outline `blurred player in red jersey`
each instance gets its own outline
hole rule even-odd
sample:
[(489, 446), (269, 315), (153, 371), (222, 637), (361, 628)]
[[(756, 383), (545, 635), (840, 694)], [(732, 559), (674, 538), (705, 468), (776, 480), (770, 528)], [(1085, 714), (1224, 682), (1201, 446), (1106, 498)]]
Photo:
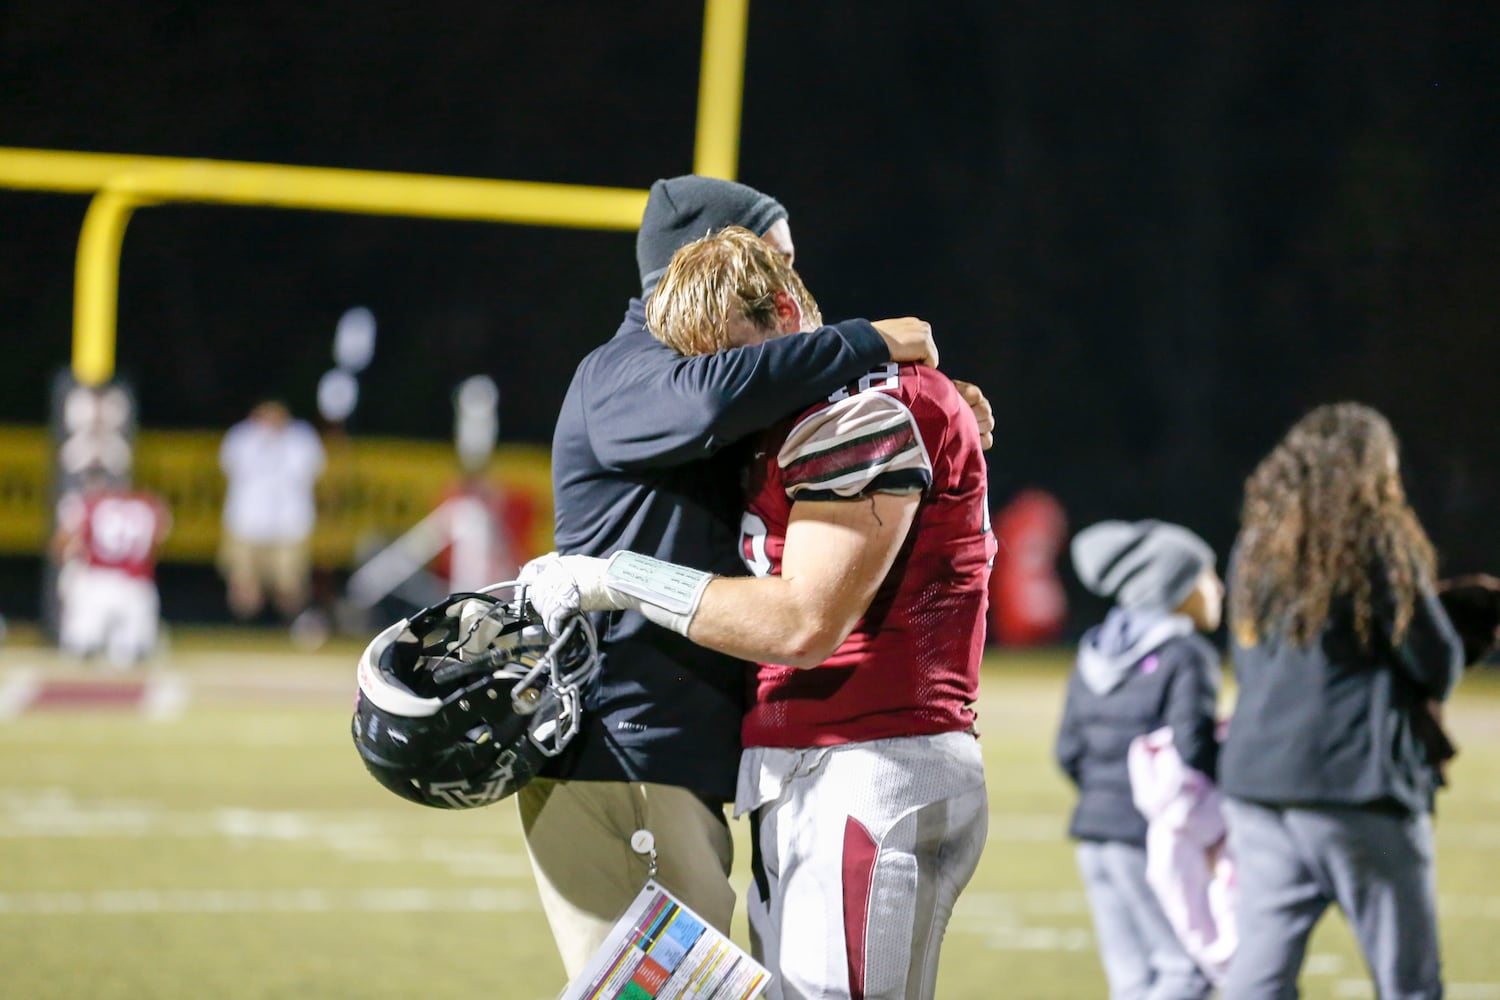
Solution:
[(110, 483), (101, 473), (88, 473), (79, 489), (66, 493), (59, 501), (53, 551), (62, 566), (58, 580), (60, 611), (59, 643), (66, 653), (82, 657), (103, 654), (112, 666), (127, 667), (148, 656), (156, 646), (160, 617), (159, 598), (155, 580), (156, 553), (171, 527), (170, 515), (163, 501), (153, 493)]
[[(752, 813), (755, 881), (748, 904), (755, 951), (776, 977), (769, 997), (929, 998), (934, 996), (939, 948), (953, 904), (977, 865), (987, 830), (987, 795), (974, 723), (993, 539), (986, 514), (986, 471), (976, 419), (949, 379), (930, 367), (891, 363), (878, 368), (760, 438), (749, 465), (747, 508), (742, 519), (742, 556), (756, 578), (716, 576), (625, 551), (605, 560), (565, 555), (550, 563), (533, 585), (532, 602), (548, 622), (570, 610), (632, 609), (704, 646), (757, 662), (754, 703), (745, 718), (736, 814)], [(818, 326), (818, 308), (787, 261), (746, 230), (727, 229), (680, 249), (647, 308), (654, 335), (686, 355), (708, 353)]]
[(515, 579), (520, 568), (533, 556), (528, 544), (536, 517), (536, 505), (532, 498), (518, 491), (511, 491), (488, 479), (483, 472), (467, 471), (443, 491), (434, 510), (440, 512), (434, 523), (446, 543), (432, 561), (432, 570), (442, 580), (445, 593), (472, 591), (493, 582)]

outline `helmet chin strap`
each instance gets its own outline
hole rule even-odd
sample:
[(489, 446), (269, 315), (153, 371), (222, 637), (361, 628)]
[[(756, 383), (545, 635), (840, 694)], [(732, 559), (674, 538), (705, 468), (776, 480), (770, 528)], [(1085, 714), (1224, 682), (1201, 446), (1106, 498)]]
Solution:
[[(493, 649), (471, 660), (460, 660), (455, 657), (446, 659), (444, 663), (431, 671), (434, 681), (440, 684), (445, 684), (466, 676), (487, 671), (514, 656), (514, 651), (509, 649)], [(524, 623), (518, 623), (518, 627), (509, 631), (518, 631), (524, 627)]]

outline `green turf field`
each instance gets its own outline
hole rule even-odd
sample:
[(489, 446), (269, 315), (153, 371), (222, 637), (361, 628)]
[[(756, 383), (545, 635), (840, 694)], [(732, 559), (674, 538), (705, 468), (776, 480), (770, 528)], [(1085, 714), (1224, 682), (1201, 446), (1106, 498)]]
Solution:
[[(144, 704), (109, 704), (119, 675), (68, 668), (49, 651), (20, 643), (0, 650), (0, 997), (180, 1000), (214, 998), (500, 998), (548, 1000), (561, 988), (561, 970), (536, 902), (513, 808), (507, 803), (463, 814), (431, 811), (397, 800), (366, 776), (347, 738), (355, 646), (301, 656), (273, 638), (225, 632), (179, 635)], [(988, 666), (980, 709), (991, 800), (990, 837), (981, 870), (959, 905), (946, 941), (939, 993), (944, 999), (1104, 997), (1105, 992), (1064, 827), (1071, 796), (1048, 756), (1065, 660), (1046, 655), (996, 658)], [(1449, 714), (1463, 751), (1441, 804), (1437, 829), (1445, 962), (1453, 1000), (1500, 999), (1500, 708), (1500, 677), (1469, 678)], [(1314, 938), (1302, 985), (1308, 998), (1372, 997), (1342, 918), (1332, 912)], [(72, 703), (79, 677), (97, 682), (86, 704)], [(744, 885), (747, 843), (740, 825), (736, 883)]]

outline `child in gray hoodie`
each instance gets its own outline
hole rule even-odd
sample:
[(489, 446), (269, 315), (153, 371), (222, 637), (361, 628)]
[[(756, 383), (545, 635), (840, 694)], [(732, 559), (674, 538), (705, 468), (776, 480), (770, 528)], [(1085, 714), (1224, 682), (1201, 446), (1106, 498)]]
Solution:
[(1070, 545), (1074, 568), (1087, 590), (1116, 602), (1103, 622), (1085, 633), (1070, 680), (1056, 750), (1057, 761), (1080, 792), (1069, 829), (1091, 909), (1097, 943), (1113, 1000), (1197, 1000), (1208, 995), (1211, 985), (1178, 940), (1146, 879), (1146, 821), (1133, 803), (1126, 756), (1133, 738), (1170, 726), (1176, 751), (1186, 765), (1214, 777), (1218, 748), (1215, 733), (1220, 656), (1200, 634), (1218, 628), (1224, 596), (1212, 549), (1195, 533), (1174, 524), (1149, 521), (1104, 521), (1080, 532)]

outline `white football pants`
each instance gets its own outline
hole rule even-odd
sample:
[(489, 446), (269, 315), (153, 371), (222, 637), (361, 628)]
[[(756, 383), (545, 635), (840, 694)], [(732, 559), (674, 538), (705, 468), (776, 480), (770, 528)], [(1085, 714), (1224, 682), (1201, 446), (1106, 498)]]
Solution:
[(932, 736), (904, 737), (801, 750), (751, 747), (742, 756), (735, 814), (753, 810), (754, 880), (746, 900), (754, 952), (773, 975), (769, 1000), (840, 997), (852, 1000), (923, 1000), (934, 997), (940, 947), (955, 901), (977, 868), (987, 832), (988, 808), (982, 757), (976, 738), (966, 732)]
[(153, 581), (137, 577), (109, 568), (78, 566), (67, 571), (60, 598), (59, 640), (63, 651), (80, 657), (102, 652), (114, 666), (127, 666), (149, 655), (157, 643), (160, 611), (158, 591)]

